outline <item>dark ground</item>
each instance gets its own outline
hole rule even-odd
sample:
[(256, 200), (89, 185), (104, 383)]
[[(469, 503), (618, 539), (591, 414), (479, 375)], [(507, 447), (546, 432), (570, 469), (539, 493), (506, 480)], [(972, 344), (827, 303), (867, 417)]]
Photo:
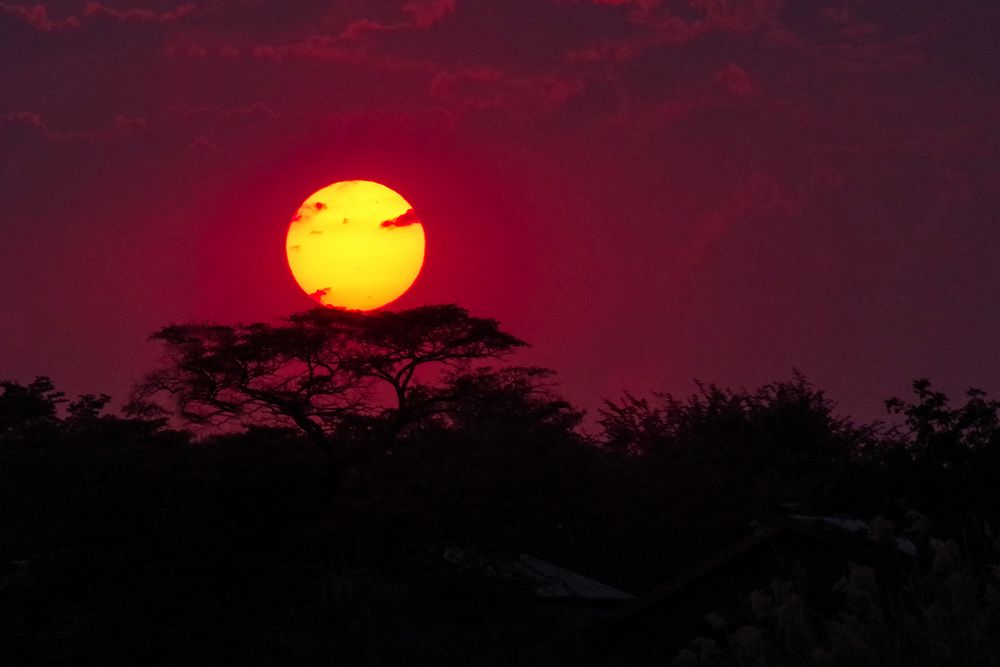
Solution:
[[(638, 494), (624, 511), (616, 495), (626, 492), (612, 469), (585, 476), (578, 467), (596, 463), (587, 456), (561, 468), (558, 461), (522, 461), (521, 474), (498, 474), (489, 461), (453, 461), (454, 470), (421, 481), (419, 468), (393, 463), (335, 497), (329, 491), (321, 458), (300, 440), (247, 440), (198, 445), (17, 449), (0, 452), (0, 558), (8, 571), (0, 592), (0, 651), (14, 664), (204, 664), (226, 662), (249, 664), (398, 664), (539, 663), (598, 648), (581, 643), (581, 629), (516, 592), (499, 591), (443, 572), (437, 550), (446, 546), (484, 545), (501, 553), (529, 552), (629, 591), (643, 591), (747, 531), (750, 508), (718, 500), (729, 485), (716, 475), (711, 484), (666, 479), (656, 501)], [(476, 477), (492, 470), (497, 478)]]

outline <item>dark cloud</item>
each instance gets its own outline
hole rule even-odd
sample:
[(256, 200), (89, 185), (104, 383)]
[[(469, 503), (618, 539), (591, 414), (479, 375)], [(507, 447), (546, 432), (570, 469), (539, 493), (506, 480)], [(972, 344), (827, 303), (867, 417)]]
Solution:
[(608, 62), (622, 62), (635, 57), (651, 42), (647, 39), (633, 39), (618, 41), (606, 41), (571, 50), (567, 55), (566, 59), (570, 62), (581, 63)]
[(401, 7), (403, 12), (409, 15), (413, 26), (419, 28), (428, 28), (438, 23), (455, 10), (455, 0), (410, 0)]
[(118, 10), (97, 2), (88, 2), (85, 6), (83, 13), (84, 19), (96, 16), (103, 16), (117, 21), (129, 23), (169, 23), (194, 13), (196, 7), (193, 3), (183, 4), (170, 11), (159, 13), (148, 9), (134, 8), (123, 10)]
[(146, 119), (119, 114), (115, 115), (111, 125), (95, 130), (62, 131), (54, 130), (40, 114), (28, 111), (21, 111), (0, 116), (0, 121), (34, 128), (47, 140), (54, 142), (89, 141), (110, 140), (117, 136), (135, 134), (146, 129), (150, 125)]
[(187, 118), (194, 117), (212, 117), (222, 119), (237, 117), (247, 117), (256, 116), (268, 118), (278, 118), (281, 113), (262, 101), (255, 101), (244, 105), (224, 108), (212, 105), (187, 109), (175, 108), (171, 110)]
[(125, 134), (133, 134), (146, 129), (149, 125), (148, 121), (144, 118), (132, 117), (120, 114), (116, 114), (114, 121), (114, 129), (116, 133)]
[(461, 116), (471, 112), (488, 109), (501, 109), (524, 116), (553, 110), (563, 105), (582, 91), (583, 83), (578, 79), (551, 74), (542, 74), (527, 76), (516, 76), (496, 68), (460, 68), (452, 70), (443, 70), (433, 77), (429, 86), (430, 96), (449, 101), (449, 109), (453, 116)]
[(716, 28), (733, 32), (744, 32), (756, 29), (775, 22), (783, 6), (783, 0), (690, 0), (691, 5), (704, 13), (705, 19), (710, 25)]
[(79, 17), (69, 16), (60, 20), (54, 20), (49, 16), (47, 8), (42, 5), (14, 5), (0, 2), (0, 14), (17, 17), (35, 29), (42, 31), (57, 31), (80, 28), (81, 23)]
[(409, 209), (403, 214), (393, 219), (384, 221), (379, 225), (383, 228), (392, 228), (403, 227), (422, 223), (416, 214), (413, 209)]
[(0, 3), (0, 13), (19, 18), (35, 29), (50, 32), (81, 28), (84, 22), (94, 17), (104, 17), (115, 21), (127, 23), (157, 23), (164, 24), (172, 22), (194, 13), (196, 8), (194, 4), (184, 4), (170, 11), (159, 13), (148, 9), (138, 8), (119, 10), (97, 2), (86, 3), (80, 16), (71, 15), (59, 20), (50, 19), (48, 8), (40, 4), (31, 6)]
[[(659, 0), (590, 0), (590, 4), (626, 8), (631, 21), (653, 27), (661, 31), (672, 34), (675, 39), (687, 40), (699, 36), (712, 29), (719, 29), (737, 32), (752, 30), (775, 20), (784, 4), (782, 0), (688, 0), (688, 7), (701, 15), (696, 19), (683, 18), (675, 4)], [(584, 0), (564, 0), (564, 4), (578, 4)]]
[(260, 44), (252, 48), (249, 53), (254, 59), (268, 60), (280, 62), (290, 59), (324, 60), (346, 62), (357, 61), (359, 57), (356, 51), (346, 45), (343, 39), (327, 35), (309, 35), (298, 41), (282, 44)]
[(190, 146), (192, 150), (207, 152), (215, 152), (219, 150), (219, 146), (218, 146), (206, 137), (200, 136), (193, 140)]
[(744, 97), (754, 95), (759, 92), (757, 85), (751, 76), (741, 66), (732, 63), (716, 74), (716, 80), (731, 94), (738, 97)]
[(683, 46), (711, 33), (719, 31), (734, 33), (741, 33), (778, 25), (778, 19), (784, 0), (689, 0), (685, 13), (681, 13), (676, 6), (660, 0), (561, 0), (558, 4), (576, 4), (587, 3), (625, 10), (628, 21), (645, 29), (645, 33), (639, 36), (631, 35), (613, 40), (607, 40), (572, 50), (566, 55), (570, 62), (622, 62), (636, 57), (649, 49), (660, 46), (675, 47)]
[[(365, 40), (384, 34), (425, 30), (434, 27), (455, 9), (455, 0), (410, 0), (402, 5), (401, 11), (406, 17), (396, 22), (386, 22), (366, 17), (350, 21), (336, 33), (322, 34), (308, 34), (296, 41), (281, 44), (261, 43), (249, 49), (249, 55), (258, 59), (281, 61), (292, 59), (309, 59), (344, 62), (364, 62), (372, 59), (364, 44)], [(227, 45), (224, 55), (236, 58), (241, 52)], [(375, 59), (378, 64), (385, 66), (395, 60)], [(410, 64), (405, 59), (401, 63)]]
[(765, 95), (759, 83), (742, 67), (733, 62), (704, 80), (692, 82), (674, 91), (669, 96), (656, 100), (624, 104), (608, 120), (614, 126), (643, 131), (661, 129), (689, 118), (719, 113), (736, 114), (742, 110), (754, 109), (773, 118), (779, 118), (796, 126), (802, 125), (808, 115), (807, 110), (794, 101)]
[(390, 32), (431, 28), (440, 22), (455, 9), (455, 0), (409, 0), (402, 5), (401, 11), (409, 19), (393, 23), (385, 23), (371, 19), (365, 18), (352, 21), (339, 33), (338, 38), (345, 40), (354, 40), (365, 36), (371, 33)]
[(350, 23), (340, 31), (334, 40), (347, 42), (359, 39), (373, 33), (390, 32), (407, 29), (412, 26), (405, 23), (384, 24), (370, 19), (359, 19)]
[(208, 57), (213, 54), (208, 48), (200, 44), (192, 44), (174, 45), (170, 44), (163, 47), (160, 51), (162, 55), (170, 57), (186, 57), (196, 59), (200, 59)]
[(22, 111), (5, 115), (3, 118), (4, 122), (15, 123), (30, 126), (41, 130), (43, 134), (50, 135), (52, 132), (39, 114), (32, 112)]
[(850, 38), (864, 38), (876, 36), (882, 32), (882, 27), (873, 23), (853, 23), (844, 27), (842, 31), (843, 36)]
[(752, 223), (754, 218), (766, 214), (774, 216), (788, 216), (800, 203), (799, 199), (791, 194), (782, 184), (772, 177), (761, 174), (754, 174), (739, 184), (711, 210), (698, 217), (679, 248), (679, 261), (688, 269), (703, 262), (711, 253), (712, 248), (734, 225)]
[(850, 8), (845, 6), (838, 7), (827, 7), (821, 8), (820, 12), (821, 16), (838, 25), (844, 25), (848, 23), (852, 20), (852, 13)]

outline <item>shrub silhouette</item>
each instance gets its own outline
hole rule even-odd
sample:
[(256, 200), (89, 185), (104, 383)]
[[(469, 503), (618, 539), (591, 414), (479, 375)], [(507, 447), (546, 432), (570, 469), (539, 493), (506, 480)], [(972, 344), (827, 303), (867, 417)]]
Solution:
[(828, 482), (843, 472), (851, 459), (871, 432), (871, 427), (858, 427), (849, 420), (834, 416), (834, 404), (797, 372), (792, 380), (770, 383), (754, 391), (723, 389), (713, 384), (699, 384), (699, 392), (682, 400), (668, 393), (656, 393), (652, 399), (640, 398), (628, 392), (618, 402), (606, 401), (599, 420), (604, 432), (598, 436), (601, 445), (611, 451), (641, 460), (638, 465), (657, 467), (711, 464), (740, 471), (740, 475), (767, 478), (772, 485), (788, 490), (788, 500), (803, 500), (802, 493), (821, 491)]
[(50, 378), (46, 376), (40, 376), (26, 386), (14, 381), (0, 381), (0, 438), (10, 441), (43, 439), (47, 436), (51, 436), (58, 421), (57, 413), (59, 405), (66, 401), (64, 393), (56, 390)]

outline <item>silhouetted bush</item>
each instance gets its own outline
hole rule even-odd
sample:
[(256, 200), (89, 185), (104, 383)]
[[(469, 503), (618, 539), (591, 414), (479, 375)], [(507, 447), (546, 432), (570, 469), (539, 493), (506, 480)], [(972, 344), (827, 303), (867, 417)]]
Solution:
[(32, 382), (26, 385), (13, 381), (0, 381), (0, 442), (13, 443), (41, 443), (50, 440), (57, 430), (58, 420), (57, 412), (60, 404), (65, 402), (64, 393), (56, 390), (50, 378), (40, 375)]
[[(105, 411), (112, 398), (108, 395), (83, 394), (74, 401), (66, 400), (64, 392), (57, 391), (50, 378), (41, 376), (27, 386), (13, 381), (0, 381), (0, 446), (17, 447), (97, 447), (131, 445), (177, 444), (189, 441), (188, 434), (168, 429), (169, 419), (165, 414), (151, 407), (140, 409), (138, 405), (126, 406), (126, 416), (108, 415)], [(60, 415), (60, 407), (66, 404), (65, 415)]]
[(971, 665), (986, 667), (1000, 665), (1000, 541), (989, 545), (991, 571), (985, 574), (972, 567), (956, 542), (928, 539), (926, 517), (915, 515), (906, 533), (921, 544), (916, 568), (908, 570), (899, 583), (881, 580), (875, 569), (849, 562), (842, 577), (830, 590), (809, 596), (800, 582), (776, 579), (768, 590), (756, 590), (747, 601), (753, 620), (745, 625), (730, 628), (721, 617), (713, 618), (715, 633), (697, 638), (673, 660), (676, 667), (742, 665), (759, 667), (812, 665), (827, 667), (910, 665), (920, 667)]

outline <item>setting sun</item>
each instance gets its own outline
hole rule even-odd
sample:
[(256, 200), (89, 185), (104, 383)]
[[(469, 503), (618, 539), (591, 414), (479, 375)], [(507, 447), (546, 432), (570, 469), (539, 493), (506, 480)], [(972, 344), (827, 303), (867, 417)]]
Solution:
[(413, 284), (423, 264), (425, 245), (424, 227), (408, 202), (392, 189), (372, 181), (344, 181), (332, 184), (311, 195), (300, 207), (290, 222), (286, 244), (286, 252), (291, 272), (304, 291), (322, 305), (361, 310), (375, 309), (397, 299)]

